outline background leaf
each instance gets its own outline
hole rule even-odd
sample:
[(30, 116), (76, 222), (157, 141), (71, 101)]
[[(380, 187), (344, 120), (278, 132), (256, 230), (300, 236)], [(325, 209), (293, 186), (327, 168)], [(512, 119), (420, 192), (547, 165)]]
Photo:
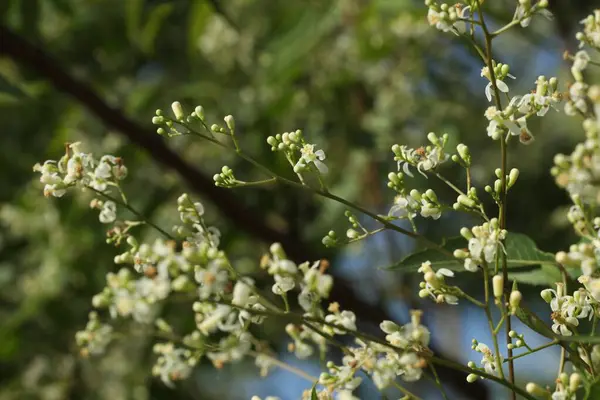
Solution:
[[(538, 285), (559, 281), (561, 277), (559, 271), (555, 266), (555, 259), (553, 254), (539, 250), (533, 240), (525, 234), (509, 232), (505, 244), (507, 255), (507, 261), (509, 268), (514, 269), (524, 267), (541, 266), (537, 270), (511, 273), (511, 278), (525, 284)], [(398, 270), (405, 272), (415, 272), (423, 262), (430, 261), (434, 269), (445, 268), (459, 272), (465, 271), (462, 262), (453, 257), (441, 253), (434, 249), (426, 249), (412, 254), (395, 264), (385, 269)], [(442, 247), (451, 253), (456, 249), (467, 248), (467, 241), (461, 237), (454, 237), (443, 242)]]

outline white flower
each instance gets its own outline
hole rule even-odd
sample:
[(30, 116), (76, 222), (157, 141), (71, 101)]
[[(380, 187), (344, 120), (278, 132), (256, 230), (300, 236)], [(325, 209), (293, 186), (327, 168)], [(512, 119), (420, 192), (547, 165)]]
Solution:
[(492, 375), (496, 375), (496, 361), (493, 353), (488, 346), (482, 343), (478, 343), (475, 350), (483, 354), (483, 357), (481, 361), (482, 366), (488, 374)]
[(452, 24), (449, 22), (447, 13), (443, 12), (439, 12), (431, 8), (429, 8), (427, 16), (428, 23), (432, 26), (435, 26), (439, 30), (443, 32), (449, 32), (452, 28)]
[(320, 150), (315, 151), (315, 144), (305, 144), (300, 151), (301, 151), (301, 156), (296, 165), (296, 166), (305, 167), (307, 164), (312, 163), (315, 165), (319, 172), (324, 174), (328, 172), (328, 167), (321, 161), (325, 160), (326, 156), (323, 150), (319, 149)]
[[(481, 77), (484, 77), (491, 81), (486, 85), (485, 90), (485, 94), (488, 101), (492, 102), (492, 96), (494, 95), (493, 90), (493, 85), (491, 79), (490, 72), (489, 74), (489, 69), (487, 66), (482, 68), (481, 73)], [(504, 93), (508, 93), (509, 89), (506, 83), (502, 80), (496, 77), (496, 86), (499, 91)], [(510, 74), (509, 77), (514, 78)]]
[(105, 201), (100, 212), (99, 217), (100, 222), (105, 224), (114, 222), (116, 218), (116, 204), (112, 201)]
[(236, 282), (233, 291), (233, 295), (231, 303), (238, 306), (246, 306), (252, 292), (253, 281), (251, 279), (247, 279), (247, 281), (240, 280)]
[(396, 196), (394, 200), (394, 205), (390, 209), (388, 215), (393, 216), (397, 218), (413, 218), (416, 216), (416, 212), (420, 210), (420, 204), (418, 200), (414, 198), (410, 195), (400, 195)]
[(421, 367), (425, 365), (422, 360), (417, 354), (412, 352), (402, 354), (398, 360), (400, 365), (401, 371), (401, 376), (404, 381), (408, 382), (412, 382), (416, 381), (420, 379), (423, 372)]
[(195, 279), (200, 285), (198, 292), (200, 299), (206, 299), (213, 295), (218, 295), (223, 293), (229, 281), (229, 277), (228, 272), (224, 265), (223, 266), (224, 261), (218, 259), (210, 262), (206, 268), (197, 267), (195, 273)]
[(274, 275), (275, 283), (272, 287), (272, 291), (274, 294), (281, 295), (291, 290), (295, 287), (295, 281), (293, 277), (280, 275)]
[(356, 317), (354, 313), (350, 311), (343, 311), (339, 313), (329, 314), (325, 317), (325, 321), (331, 324), (345, 328), (346, 329), (342, 329), (332, 328), (333, 332), (337, 334), (344, 334), (348, 331), (356, 331)]

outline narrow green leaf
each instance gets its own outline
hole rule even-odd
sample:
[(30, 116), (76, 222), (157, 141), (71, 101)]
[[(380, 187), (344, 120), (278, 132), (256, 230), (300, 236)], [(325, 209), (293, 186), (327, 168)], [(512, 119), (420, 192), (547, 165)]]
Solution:
[(129, 0), (124, 2), (125, 10), (125, 20), (127, 36), (130, 42), (134, 44), (138, 44), (139, 36), (141, 30), (141, 26), (142, 14), (144, 6), (145, 0)]
[[(517, 268), (531, 266), (549, 266), (545, 273), (550, 273), (550, 269), (555, 265), (554, 255), (543, 251), (539, 250), (532, 239), (523, 234), (510, 232), (507, 236), (505, 243), (505, 247), (507, 255), (507, 263), (509, 268)], [(440, 268), (445, 268), (459, 272), (464, 271), (461, 261), (451, 256), (441, 253), (435, 249), (426, 249), (410, 255), (393, 265), (385, 268), (391, 270), (399, 270), (405, 272), (415, 272), (423, 262), (430, 261), (435, 269)], [(456, 249), (467, 248), (467, 241), (461, 237), (455, 237), (447, 240), (442, 243), (442, 247), (451, 253)], [(523, 279), (525, 284), (527, 279), (534, 281), (536, 276), (523, 275)]]
[(523, 323), (531, 329), (544, 336), (548, 338), (553, 339), (558, 336), (536, 315), (524, 307), (520, 307), (516, 310), (515, 314)]
[(317, 383), (315, 383), (312, 388), (311, 393), (311, 400), (318, 400), (318, 397), (316, 389)]
[(140, 46), (142, 51), (146, 54), (150, 54), (153, 52), (155, 40), (164, 22), (173, 10), (173, 4), (167, 3), (163, 3), (153, 8), (140, 34)]
[(4, 74), (0, 73), (0, 97), (7, 101), (10, 100), (18, 100), (23, 98), (27, 96), (26, 94), (20, 87), (4, 76)]
[[(430, 261), (434, 269), (445, 268), (457, 271), (464, 270), (462, 262), (455, 258), (434, 249), (426, 249), (412, 254), (406, 257), (397, 263), (385, 268), (389, 270), (399, 270), (403, 272), (416, 272), (423, 262)], [(444, 249), (449, 251), (450, 255), (454, 250), (467, 247), (467, 241), (462, 237), (446, 238), (441, 245)]]
[(187, 50), (189, 58), (193, 58), (200, 53), (198, 49), (198, 42), (204, 30), (207, 23), (213, 12), (208, 2), (200, 1), (194, 1), (190, 6), (188, 13), (189, 17), (188, 22), (188, 37)]

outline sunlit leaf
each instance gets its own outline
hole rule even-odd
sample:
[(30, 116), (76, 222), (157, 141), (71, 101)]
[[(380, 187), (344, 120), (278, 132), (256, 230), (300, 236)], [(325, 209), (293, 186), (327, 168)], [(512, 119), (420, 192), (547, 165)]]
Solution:
[[(553, 254), (539, 250), (532, 239), (523, 234), (510, 232), (507, 236), (505, 243), (508, 267), (512, 269), (527, 267), (540, 266), (540, 269), (513, 274), (512, 278), (527, 284), (535, 284), (550, 283), (560, 280), (560, 274), (556, 268)], [(464, 271), (463, 263), (450, 255), (456, 249), (467, 248), (467, 241), (461, 237), (446, 239), (441, 245), (448, 253), (443, 253), (438, 250), (429, 248), (412, 254), (385, 269), (398, 270), (404, 272), (415, 272), (423, 262), (430, 261), (434, 269), (445, 268), (459, 272)]]

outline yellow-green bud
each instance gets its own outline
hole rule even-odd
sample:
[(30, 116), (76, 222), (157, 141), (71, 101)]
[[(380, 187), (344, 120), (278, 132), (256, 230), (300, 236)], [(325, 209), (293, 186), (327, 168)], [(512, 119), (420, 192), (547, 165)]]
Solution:
[(181, 121), (184, 119), (184, 112), (181, 104), (177, 101), (176, 101), (172, 103), (171, 107), (176, 120)]

